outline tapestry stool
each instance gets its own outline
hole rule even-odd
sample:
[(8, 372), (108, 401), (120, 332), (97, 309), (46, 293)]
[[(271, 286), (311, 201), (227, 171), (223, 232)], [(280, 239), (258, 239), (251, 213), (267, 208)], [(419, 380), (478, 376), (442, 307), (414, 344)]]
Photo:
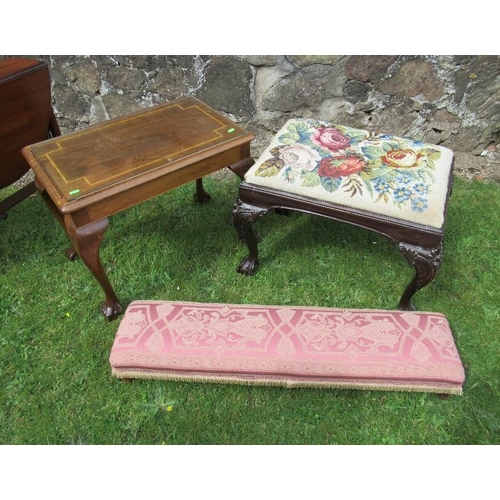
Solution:
[(349, 310), (315, 307), (240, 305), (166, 301), (134, 301), (128, 306), (117, 331), (109, 358), (113, 376), (124, 379), (139, 378), (181, 381), (233, 383), (248, 385), (269, 385), (289, 387), (350, 388), (354, 389), (416, 391), (446, 394), (461, 394), (465, 373), (447, 318), (440, 313), (372, 310)]
[(402, 310), (413, 310), (412, 297), (417, 291), (431, 282), (440, 268), (443, 250), (443, 239), (446, 210), (452, 186), (453, 152), (446, 148), (406, 138), (387, 135), (373, 135), (367, 131), (310, 119), (290, 119), (279, 131), (257, 161), (245, 174), (233, 212), (233, 223), (240, 237), (248, 245), (249, 253), (240, 263), (238, 272), (248, 275), (254, 273), (258, 260), (258, 246), (252, 227), (253, 223), (271, 209), (284, 212), (291, 210), (322, 216), (364, 228), (380, 234), (396, 242), (400, 251), (415, 270), (415, 274), (401, 296), (398, 307)]

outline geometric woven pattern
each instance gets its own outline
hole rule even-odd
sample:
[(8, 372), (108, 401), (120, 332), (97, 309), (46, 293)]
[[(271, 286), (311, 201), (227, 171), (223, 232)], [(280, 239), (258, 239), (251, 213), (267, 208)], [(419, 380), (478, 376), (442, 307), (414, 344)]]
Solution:
[(274, 385), (290, 387), (320, 387), (418, 391), (461, 394), (465, 374), (447, 319), (440, 313), (372, 310), (349, 310), (312, 307), (238, 305), (158, 301), (135, 301), (130, 304), (119, 326), (110, 355), (110, 361), (113, 375), (122, 378), (158, 378), (174, 380)]
[(385, 135), (373, 135), (366, 131), (321, 121), (306, 119), (292, 119), (287, 121), (254, 165), (245, 175), (246, 182), (335, 204), (425, 225), (440, 229), (444, 223), (444, 214), (453, 159), (453, 152), (446, 148), (407, 138)]

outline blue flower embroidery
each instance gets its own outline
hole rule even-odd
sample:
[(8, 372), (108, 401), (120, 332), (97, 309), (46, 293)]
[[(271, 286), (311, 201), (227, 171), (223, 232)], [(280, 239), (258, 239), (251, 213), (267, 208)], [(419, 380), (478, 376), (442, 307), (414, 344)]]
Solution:
[(396, 178), (396, 181), (401, 184), (408, 184), (414, 180), (414, 177), (404, 172), (401, 172), (400, 174), (399, 172)]
[(394, 190), (394, 198), (397, 202), (401, 203), (407, 201), (411, 196), (411, 191), (404, 187), (400, 187)]
[(382, 194), (389, 192), (390, 188), (390, 186), (388, 182), (380, 180), (378, 180), (374, 186), (374, 189), (378, 192)]
[(419, 194), (424, 195), (428, 193), (429, 192), (429, 188), (426, 184), (422, 183), (418, 183), (420, 184), (415, 184), (413, 187), (414, 191), (418, 193)]
[(420, 197), (416, 197), (411, 200), (411, 205), (412, 211), (418, 212), (422, 212), (426, 209), (428, 208), (428, 203), (426, 199)]

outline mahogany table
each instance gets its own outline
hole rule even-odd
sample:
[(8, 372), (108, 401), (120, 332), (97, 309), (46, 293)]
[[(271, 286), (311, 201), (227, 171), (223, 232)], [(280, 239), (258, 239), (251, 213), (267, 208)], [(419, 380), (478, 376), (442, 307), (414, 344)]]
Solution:
[(118, 298), (100, 261), (100, 245), (108, 226), (108, 217), (191, 181), (196, 180), (195, 200), (202, 202), (210, 197), (202, 185), (202, 177), (228, 166), (241, 178), (253, 163), (250, 154), (250, 144), (255, 136), (195, 98), (186, 97), (77, 131), (25, 147), (22, 153), (34, 171), (37, 190), (69, 236), (72, 245), (66, 252), (71, 259), (78, 255), (97, 280), (105, 293), (105, 299), (101, 306), (101, 311), (107, 320), (115, 319), (123, 310)]

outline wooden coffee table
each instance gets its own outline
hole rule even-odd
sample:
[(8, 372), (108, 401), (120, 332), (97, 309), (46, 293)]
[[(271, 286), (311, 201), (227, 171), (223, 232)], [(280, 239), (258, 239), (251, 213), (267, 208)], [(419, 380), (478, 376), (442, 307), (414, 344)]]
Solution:
[(253, 135), (195, 98), (186, 97), (106, 122), (72, 133), (25, 147), (23, 153), (34, 172), (37, 189), (52, 212), (68, 234), (72, 245), (66, 252), (71, 259), (78, 255), (100, 284), (105, 294), (101, 310), (107, 320), (115, 319), (123, 309), (100, 261), (100, 245), (108, 226), (108, 217), (191, 181), (196, 181), (195, 199), (201, 203), (210, 197), (203, 188), (202, 177), (228, 166), (241, 178), (253, 162), (250, 156), (250, 145)]

